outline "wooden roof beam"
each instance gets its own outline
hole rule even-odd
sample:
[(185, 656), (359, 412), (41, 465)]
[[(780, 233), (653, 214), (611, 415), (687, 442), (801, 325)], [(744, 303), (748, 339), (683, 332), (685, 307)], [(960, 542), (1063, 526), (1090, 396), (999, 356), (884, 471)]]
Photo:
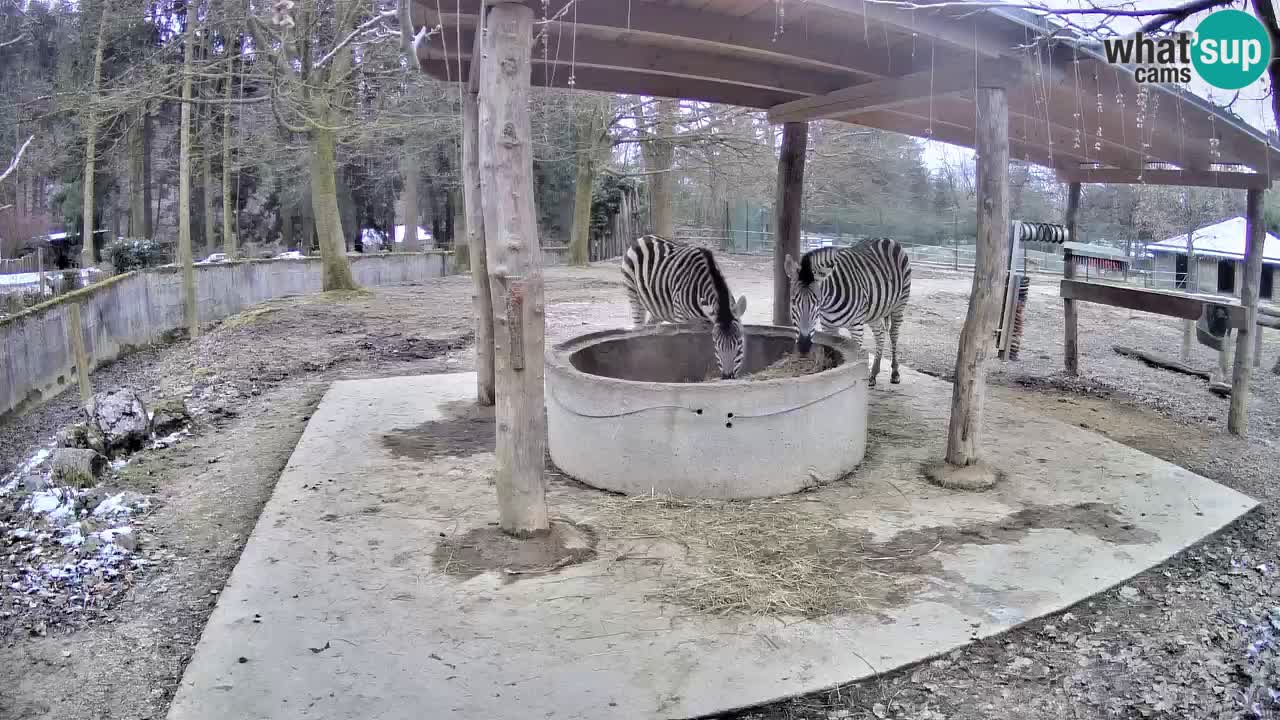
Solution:
[[(866, 112), (844, 121), (851, 123), (972, 149), (975, 142), (975, 133), (972, 127), (936, 119), (930, 123), (928, 118), (891, 109)], [(1081, 159), (1014, 136), (1011, 132), (1010, 139), (1010, 153), (1012, 158), (1037, 164), (1045, 167), (1074, 166), (1080, 163)]]
[(1014, 60), (999, 63), (989, 62), (979, 68), (950, 66), (939, 71), (929, 70), (898, 77), (888, 78), (841, 89), (824, 95), (793, 101), (769, 109), (769, 121), (775, 124), (833, 118), (843, 115), (892, 107), (934, 97), (972, 91), (980, 85), (988, 87), (1005, 87), (1013, 85), (1030, 76), (1029, 68)]
[[(737, 59), (695, 50), (663, 48), (636, 43), (631, 37), (611, 42), (589, 36), (561, 37), (562, 26), (555, 25), (549, 30), (546, 60), (540, 47), (535, 49), (532, 58), (537, 73), (553, 72), (556, 76), (549, 85), (566, 86), (570, 74), (581, 68), (590, 67), (626, 72), (638, 72), (709, 81), (718, 81), (748, 87), (774, 90), (792, 96), (823, 93), (851, 81), (852, 73), (834, 74), (777, 65), (757, 60)], [(448, 32), (442, 42), (437, 37), (419, 47), (419, 52), (430, 57), (440, 57), (442, 52), (455, 57), (451, 46), (458, 45), (457, 32)], [(461, 48), (474, 48), (476, 32), (470, 28), (460, 31)], [(464, 60), (474, 57), (474, 51), (463, 51)]]
[(1264, 174), (1239, 172), (1198, 170), (1085, 168), (1059, 167), (1056, 174), (1060, 181), (1099, 184), (1138, 184), (1168, 186), (1184, 186), (1235, 189), (1268, 190), (1271, 185), (1271, 178)]
[[(849, 72), (877, 78), (912, 70), (910, 52), (894, 52), (891, 56), (887, 49), (814, 32), (775, 34), (775, 25), (675, 6), (644, 2), (603, 2), (580, 2), (567, 14), (555, 22), (569, 38), (577, 31), (579, 39), (585, 34), (613, 31), (647, 35), (659, 46), (668, 37), (673, 42), (697, 43), (722, 49), (723, 53), (740, 57), (753, 56), (775, 63), (841, 72)], [(472, 28), (483, 0), (449, 0), (440, 4), (440, 13), (433, 3), (415, 0), (411, 7), (415, 27), (444, 24), (448, 36), (457, 24)], [(535, 34), (544, 28), (541, 0), (525, 0), (524, 4), (535, 7)]]
[(862, 0), (806, 0), (842, 13), (853, 13), (871, 21), (879, 22), (900, 30), (934, 38), (950, 46), (972, 52), (983, 58), (996, 59), (1007, 53), (1012, 45), (1008, 40), (980, 27), (977, 23), (979, 13), (970, 11), (971, 15), (967, 20), (943, 15), (940, 9), (914, 9), (898, 7), (887, 3)]

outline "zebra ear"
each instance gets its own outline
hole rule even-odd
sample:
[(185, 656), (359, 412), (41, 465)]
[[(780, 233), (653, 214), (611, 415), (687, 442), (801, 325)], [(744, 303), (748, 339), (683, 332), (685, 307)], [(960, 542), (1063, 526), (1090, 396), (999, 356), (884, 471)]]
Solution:
[(746, 308), (746, 300), (745, 296), (740, 296), (734, 306), (732, 310), (734, 316), (739, 319), (744, 315)]
[(794, 283), (798, 278), (799, 266), (790, 254), (786, 254), (784, 262), (784, 269), (786, 274)]

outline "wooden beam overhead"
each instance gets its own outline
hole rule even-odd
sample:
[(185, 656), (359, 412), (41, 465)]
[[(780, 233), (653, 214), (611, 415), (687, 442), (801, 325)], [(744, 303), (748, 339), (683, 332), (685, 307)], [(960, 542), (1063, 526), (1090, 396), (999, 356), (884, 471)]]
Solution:
[[(550, 26), (559, 26), (566, 37), (596, 35), (603, 31), (646, 36), (656, 44), (680, 42), (700, 44), (711, 50), (740, 57), (754, 56), (775, 64), (823, 69), (838, 72), (852, 72), (875, 78), (912, 71), (910, 53), (890, 53), (886, 48), (814, 32), (777, 34), (775, 24), (730, 17), (715, 13), (638, 1), (633, 4), (622, 2), (580, 2), (563, 16), (554, 16)], [(457, 24), (472, 28), (482, 0), (451, 0), (441, 3), (439, 12), (428, 3), (413, 2), (415, 26), (445, 25), (447, 35)], [(527, 0), (524, 4), (537, 7), (536, 33), (548, 25), (542, 19), (542, 6), (540, 0)]]
[(1030, 76), (1029, 70), (1015, 59), (999, 63), (987, 63), (978, 68), (950, 66), (939, 71), (929, 70), (899, 77), (887, 78), (837, 90), (823, 95), (801, 99), (770, 108), (769, 121), (776, 124), (824, 119), (887, 108), (933, 97), (973, 91), (978, 87), (1009, 87)]
[(1271, 178), (1265, 174), (1222, 171), (1198, 170), (1085, 168), (1060, 168), (1055, 169), (1059, 181), (1093, 184), (1140, 184), (1156, 186), (1177, 186), (1265, 190), (1270, 188)]
[[(546, 55), (537, 47), (532, 56), (534, 75), (552, 73), (552, 78), (532, 78), (535, 83), (546, 86), (568, 87), (568, 78), (582, 68), (595, 68), (625, 73), (643, 73), (711, 82), (721, 82), (746, 87), (773, 90), (792, 96), (823, 93), (847, 83), (857, 75), (850, 73), (815, 72), (754, 60), (742, 60), (697, 50), (673, 49), (639, 44), (628, 38), (612, 42), (589, 36), (574, 38), (559, 36), (560, 26), (554, 26), (547, 35), (548, 49)], [(463, 61), (472, 59), (476, 33), (471, 28), (460, 31), (460, 43), (451, 32), (443, 44), (436, 40), (419, 46), (420, 57), (440, 59), (447, 54), (456, 74), (456, 57), (451, 46), (458, 45), (464, 49)]]
[(943, 15), (940, 9), (906, 8), (887, 3), (862, 0), (806, 0), (839, 12), (860, 15), (868, 21), (873, 21), (904, 31), (934, 38), (950, 46), (990, 59), (995, 59), (1006, 53), (1012, 45), (1009, 41), (979, 26), (976, 13), (972, 13), (968, 20)]
[(1068, 279), (1063, 279), (1060, 286), (1060, 295), (1065, 300), (1075, 300), (1100, 304), (1191, 320), (1199, 320), (1205, 305), (1219, 305), (1227, 309), (1232, 328), (1240, 328), (1246, 320), (1244, 308), (1236, 303), (1217, 303), (1181, 293)]

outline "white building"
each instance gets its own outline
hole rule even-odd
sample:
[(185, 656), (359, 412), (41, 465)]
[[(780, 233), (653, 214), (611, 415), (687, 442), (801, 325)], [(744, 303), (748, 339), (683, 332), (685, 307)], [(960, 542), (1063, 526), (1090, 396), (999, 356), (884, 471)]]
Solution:
[[(1187, 288), (1188, 262), (1186, 234), (1178, 235), (1146, 247), (1154, 256), (1154, 278), (1156, 287), (1187, 289), (1191, 292), (1239, 296), (1243, 269), (1243, 260), (1246, 243), (1246, 219), (1237, 217), (1192, 232), (1192, 247), (1196, 260), (1195, 287)], [(1260, 292), (1260, 299), (1273, 299), (1275, 269), (1280, 265), (1280, 239), (1268, 232), (1265, 241)]]

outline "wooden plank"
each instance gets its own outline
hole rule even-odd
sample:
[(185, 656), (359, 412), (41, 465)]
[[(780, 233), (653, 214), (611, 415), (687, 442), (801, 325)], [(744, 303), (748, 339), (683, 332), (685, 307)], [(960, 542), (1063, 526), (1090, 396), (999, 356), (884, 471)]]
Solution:
[[(543, 475), (546, 447), (544, 400), (544, 298), (534, 201), (529, 93), (533, 11), (525, 5), (499, 3), (489, 11), (487, 32), (483, 33), (478, 116), (480, 182), (494, 325), (496, 395), (496, 484), (500, 527), (508, 534), (523, 538), (549, 530)], [(519, 308), (519, 323), (508, 319), (508, 307)]]
[[(675, 98), (764, 109), (780, 103), (804, 97), (804, 93), (790, 92), (650, 73), (579, 66), (574, 74), (574, 89), (584, 91), (613, 92), (667, 98)], [(532, 87), (568, 88), (568, 72), (558, 72), (552, 75), (543, 72), (540, 60), (538, 68), (533, 68), (531, 63), (526, 64)], [(443, 78), (446, 64), (453, 75), (457, 75), (457, 59), (444, 60), (434, 57), (420, 61), (423, 70), (433, 77)], [(469, 72), (471, 61), (465, 59), (461, 61), (463, 74)]]
[(844, 13), (856, 13), (872, 21), (908, 32), (934, 38), (951, 47), (987, 58), (996, 58), (1008, 51), (1010, 42), (977, 22), (979, 15), (973, 12), (967, 19), (945, 16), (939, 11), (926, 8), (908, 8), (889, 3), (860, 0), (807, 0), (815, 4), (825, 6)]
[(1199, 320), (1204, 305), (1219, 305), (1226, 308), (1229, 314), (1231, 327), (1238, 328), (1245, 322), (1244, 308), (1233, 303), (1217, 302), (1184, 294), (1157, 290), (1099, 283), (1064, 278), (1060, 287), (1061, 298), (1106, 305), (1190, 320)]
[(1243, 279), (1241, 287), (1241, 304), (1246, 320), (1237, 330), (1237, 341), (1231, 382), (1232, 388), (1228, 419), (1228, 432), (1240, 436), (1246, 435), (1248, 427), (1248, 401), (1252, 370), (1253, 336), (1261, 330), (1257, 327), (1259, 295), (1266, 230), (1263, 216), (1265, 193), (1263, 189), (1250, 189), (1247, 193), (1246, 209), (1247, 243), (1245, 251)]
[(1108, 184), (1138, 184), (1168, 186), (1202, 187), (1232, 189), (1268, 189), (1272, 182), (1267, 174), (1202, 170), (1139, 169), (1089, 168), (1056, 168), (1058, 180), (1065, 182)]
[(92, 403), (93, 393), (90, 378), (89, 358), (84, 341), (84, 328), (81, 307), (78, 302), (73, 302), (68, 308), (66, 319), (66, 333), (77, 376), (78, 386), (82, 408), (88, 409)]
[[(706, 50), (670, 48), (644, 44), (629, 36), (611, 40), (581, 35), (574, 37), (568, 34), (573, 29), (560, 24), (552, 24), (546, 36), (546, 54), (540, 46), (533, 51), (533, 83), (543, 86), (568, 87), (568, 78), (587, 67), (623, 73), (640, 73), (772, 90), (792, 95), (825, 93), (854, 81), (860, 76), (850, 72), (817, 71), (811, 68), (800, 68), (754, 59), (736, 58)], [(460, 42), (450, 30), (441, 42), (437, 39), (419, 46), (419, 57), (425, 59), (447, 59), (451, 75), (456, 77), (459, 59), (455, 47), (463, 48), (461, 59), (464, 63), (476, 56), (473, 49), (476, 32), (469, 28), (460, 31)]]
[(962, 92), (971, 92), (980, 85), (992, 87), (1011, 85), (1031, 76), (1031, 72), (1016, 59), (1007, 59), (1003, 62), (983, 64), (981, 68), (949, 66), (937, 71), (933, 69), (898, 77), (887, 78), (840, 89), (823, 95), (793, 101), (769, 109), (770, 123), (779, 123), (825, 119), (900, 105), (927, 98)]
[(491, 406), (495, 401), (495, 391), (492, 298), (488, 272), (486, 242), (479, 167), (478, 93), (468, 89), (462, 97), (462, 146), (463, 200), (473, 288), (473, 312), (475, 319), (475, 330), (477, 377), (477, 400), (480, 405)]
[[(911, 68), (911, 54), (892, 53), (882, 47), (849, 42), (850, 35), (844, 32), (823, 33), (820, 27), (803, 32), (776, 32), (776, 23), (754, 21), (686, 8), (652, 3), (578, 2), (561, 15), (554, 10), (551, 25), (563, 25), (567, 37), (577, 32), (579, 38), (607, 31), (622, 31), (653, 44), (688, 46), (692, 43), (743, 58), (754, 57), (778, 64), (857, 73), (873, 77), (882, 77), (922, 68)], [(419, 0), (411, 5), (415, 27), (444, 25), (446, 36), (458, 25), (473, 27), (482, 0), (450, 0), (439, 5)], [(543, 26), (541, 0), (529, 0), (526, 4), (537, 11), (540, 30)]]
[(807, 149), (808, 124), (803, 122), (789, 122), (784, 125), (781, 151), (778, 163), (775, 208), (777, 213), (773, 265), (773, 325), (786, 326), (791, 325), (789, 282), (785, 267), (785, 258), (790, 257), (798, 261), (801, 254), (801, 218), (804, 183), (804, 174)]
[[(1079, 371), (1078, 348), (1078, 315), (1074, 300), (1067, 297), (1064, 292), (1064, 371), (1071, 376), (1078, 376)], [(1076, 242), (1078, 233), (1078, 215), (1080, 206), (1082, 189), (1080, 183), (1070, 183), (1068, 190), (1068, 196), (1064, 222), (1068, 229), (1069, 241)], [(1074, 259), (1070, 248), (1063, 248), (1064, 282), (1072, 280), (1075, 274)]]
[(977, 92), (977, 233), (975, 251), (975, 266), (970, 301), (958, 348), (945, 462), (950, 466), (967, 467), (980, 462), (980, 439), (986, 366), (992, 347), (992, 337), (1000, 305), (1000, 279), (1003, 275), (1009, 237), (1009, 128), (1006, 91), (1002, 88), (980, 88)]

